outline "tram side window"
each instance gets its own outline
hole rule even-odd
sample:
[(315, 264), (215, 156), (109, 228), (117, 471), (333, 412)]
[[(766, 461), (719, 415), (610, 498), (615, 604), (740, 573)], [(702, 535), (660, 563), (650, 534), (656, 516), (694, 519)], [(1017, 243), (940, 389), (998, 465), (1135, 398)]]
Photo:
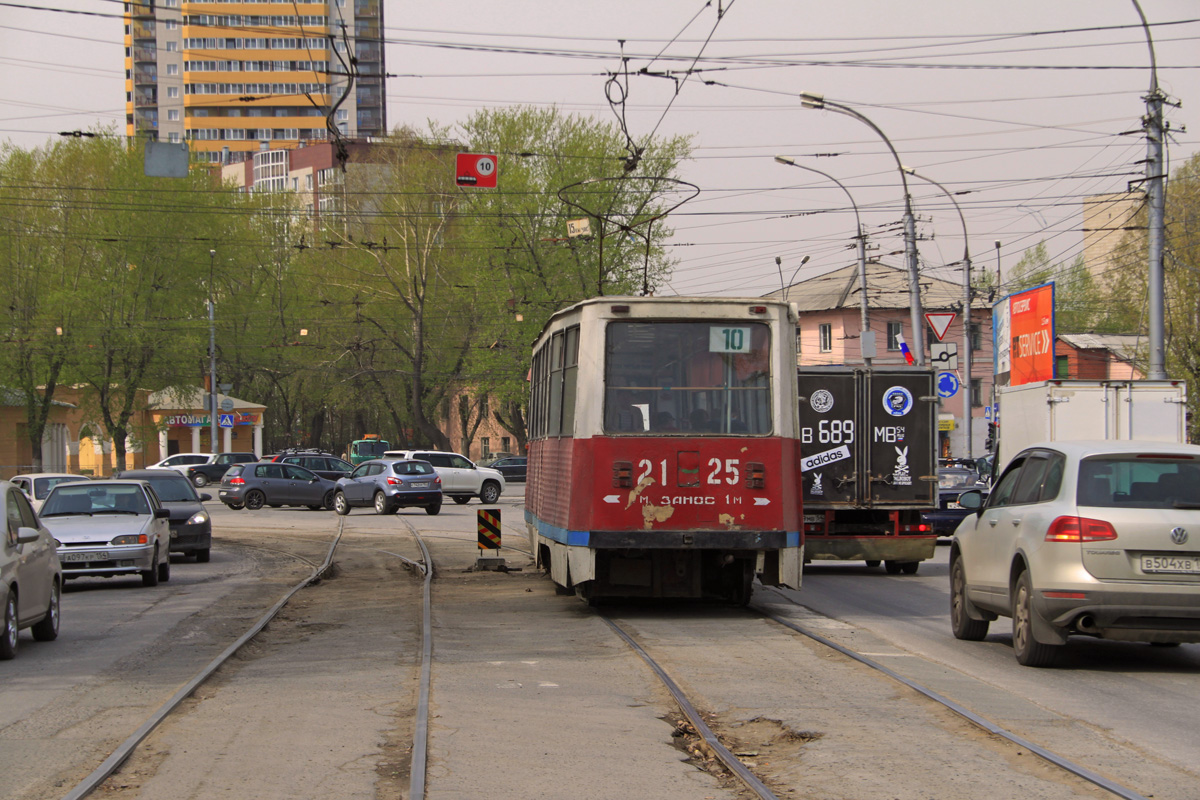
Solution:
[(771, 432), (770, 330), (764, 323), (727, 321), (682, 321), (610, 322), (607, 332), (605, 371), (605, 431), (612, 433), (763, 435)]
[(534, 354), (531, 371), (530, 418), (529, 426), (532, 437), (536, 438), (549, 436), (572, 435), (574, 430), (578, 360), (579, 327), (573, 326), (553, 335), (550, 341)]

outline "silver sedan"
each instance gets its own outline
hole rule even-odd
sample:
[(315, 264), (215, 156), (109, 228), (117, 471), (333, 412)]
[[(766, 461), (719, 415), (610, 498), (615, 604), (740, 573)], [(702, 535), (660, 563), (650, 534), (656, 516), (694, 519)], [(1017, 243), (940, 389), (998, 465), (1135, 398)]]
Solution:
[(26, 495), (10, 482), (0, 480), (0, 502), (5, 518), (5, 528), (0, 546), (0, 602), (3, 606), (0, 616), (0, 660), (12, 659), (16, 655), (19, 630), (28, 627), (37, 641), (51, 641), (58, 636), (62, 576), (52, 537), (46, 527), (40, 523)]
[(169, 549), (170, 545), (169, 510), (163, 507), (154, 491), (147, 482), (139, 480), (102, 480), (58, 485), (51, 491), (42, 508), (41, 518), (58, 543), (57, 551), (65, 577), (140, 574), (144, 586), (154, 586), (170, 578)]
[(975, 510), (957, 527), (951, 549), (951, 623), (958, 639), (981, 640), (987, 635), (989, 621), (1001, 616), (1013, 617), (1013, 647), (1018, 663), (1030, 666), (1049, 666), (1070, 634), (1165, 645), (1200, 641), (1200, 446), (1146, 442), (1097, 441), (1041, 443), (1019, 453), (1005, 468), (985, 504), (976, 490), (961, 494), (959, 504)]

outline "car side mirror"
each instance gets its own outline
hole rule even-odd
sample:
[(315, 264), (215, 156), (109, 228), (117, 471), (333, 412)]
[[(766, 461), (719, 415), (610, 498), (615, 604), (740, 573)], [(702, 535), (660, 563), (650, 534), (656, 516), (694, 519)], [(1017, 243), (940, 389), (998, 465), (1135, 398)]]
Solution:
[(22, 526), (18, 528), (17, 535), (17, 544), (29, 543), (37, 541), (40, 536), (39, 530), (35, 528)]
[(207, 502), (213, 499), (211, 494), (207, 493), (200, 493), (198, 496), (201, 502)]
[(169, 519), (170, 515), (169, 509), (163, 508), (159, 508), (154, 511), (154, 517), (157, 519)]
[(980, 511), (983, 505), (983, 496), (980, 490), (974, 489), (962, 493), (958, 496), (957, 501), (961, 508), (972, 511)]

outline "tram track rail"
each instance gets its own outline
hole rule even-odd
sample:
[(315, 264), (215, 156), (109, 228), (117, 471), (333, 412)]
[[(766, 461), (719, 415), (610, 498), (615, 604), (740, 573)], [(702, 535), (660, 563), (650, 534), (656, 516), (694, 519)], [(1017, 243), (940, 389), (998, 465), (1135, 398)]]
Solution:
[[(904, 685), (989, 733), (1013, 743), (1058, 768), (1076, 776), (1124, 800), (1149, 800), (1146, 796), (1107, 778), (1084, 766), (1061, 756), (1042, 746), (1008, 730), (940, 693), (903, 675), (871, 658), (776, 614), (762, 609), (754, 608), (757, 613), (773, 622), (823, 645)], [(792, 605), (800, 605), (782, 593), (771, 589), (775, 595)]]
[[(1009, 730), (934, 690), (895, 671), (873, 659), (773, 612), (751, 605), (748, 611), (866, 666), (909, 688), (986, 732), (1022, 748), (1056, 768), (1085, 781), (1123, 800), (1150, 800), (1146, 796)], [(721, 737), (705, 720), (704, 716), (671, 675), (638, 639), (608, 615), (597, 609), (596, 614), (636, 654), (643, 660), (672, 696), (680, 711), (704, 741), (715, 758), (749, 791), (762, 800), (777, 800), (777, 795), (721, 741)], [(782, 593), (774, 592), (790, 605), (800, 605)]]
[[(339, 518), (338, 528), (330, 543), (324, 561), (319, 565), (304, 557), (291, 553), (285, 553), (313, 566), (312, 573), (294, 585), (245, 632), (206, 665), (153, 713), (97, 767), (63, 796), (63, 800), (81, 800), (96, 791), (134, 752), (143, 741), (222, 666), (265, 628), (299, 591), (320, 581), (332, 565), (335, 552), (344, 532), (344, 518)], [(259, 547), (259, 549), (283, 552), (276, 549)]]

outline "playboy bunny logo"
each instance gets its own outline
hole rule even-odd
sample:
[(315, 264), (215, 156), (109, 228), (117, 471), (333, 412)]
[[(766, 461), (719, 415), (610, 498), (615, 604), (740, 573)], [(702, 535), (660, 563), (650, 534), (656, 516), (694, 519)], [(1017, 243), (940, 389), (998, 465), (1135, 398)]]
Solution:
[(893, 485), (900, 486), (907, 486), (911, 485), (911, 477), (907, 458), (909, 447), (906, 446), (902, 448), (896, 446), (897, 460), (892, 480)]

